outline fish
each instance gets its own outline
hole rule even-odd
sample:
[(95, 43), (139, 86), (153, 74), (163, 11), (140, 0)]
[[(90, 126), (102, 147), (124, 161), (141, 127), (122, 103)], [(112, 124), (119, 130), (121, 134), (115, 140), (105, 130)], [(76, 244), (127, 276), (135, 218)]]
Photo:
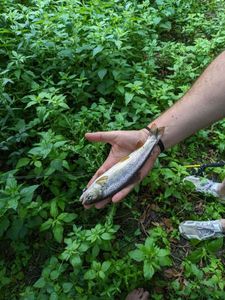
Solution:
[(114, 165), (104, 173), (97, 178), (88, 188), (84, 189), (80, 199), (83, 205), (88, 205), (96, 203), (114, 195), (121, 190), (134, 182), (137, 182), (140, 178), (140, 170), (151, 155), (154, 148), (161, 138), (164, 131), (164, 127), (157, 128), (156, 124), (152, 124), (150, 130), (150, 134), (145, 143), (141, 145), (137, 145), (137, 149), (131, 153), (127, 156), (122, 158), (119, 162)]

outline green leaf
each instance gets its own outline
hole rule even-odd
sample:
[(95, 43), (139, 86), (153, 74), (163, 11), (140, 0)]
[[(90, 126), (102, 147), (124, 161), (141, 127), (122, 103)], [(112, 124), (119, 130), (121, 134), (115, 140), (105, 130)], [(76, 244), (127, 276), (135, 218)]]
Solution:
[(219, 238), (211, 241), (208, 241), (206, 245), (206, 249), (211, 253), (215, 253), (220, 250), (223, 246), (223, 238)]
[(74, 256), (70, 258), (70, 263), (71, 263), (73, 267), (77, 268), (77, 267), (81, 266), (82, 262), (82, 261), (79, 255), (74, 255)]
[(169, 255), (170, 253), (170, 251), (166, 249), (159, 249), (157, 253), (157, 255), (162, 257), (165, 256)]
[(59, 55), (63, 57), (67, 57), (71, 58), (73, 54), (72, 49), (64, 49), (60, 51), (59, 54)]
[(98, 245), (94, 245), (94, 247), (92, 249), (92, 255), (94, 258), (97, 257), (100, 251), (100, 249)]
[(132, 99), (133, 99), (134, 95), (134, 94), (127, 92), (125, 94), (125, 103), (127, 106)]
[(171, 259), (167, 256), (162, 256), (158, 258), (160, 266), (170, 266), (172, 263)]
[(34, 191), (40, 186), (38, 185), (33, 185), (22, 189), (20, 192), (21, 198), (22, 196), (22, 201), (23, 203), (27, 203), (32, 201)]
[(88, 270), (84, 275), (84, 279), (87, 280), (93, 280), (96, 276), (96, 272), (93, 270)]
[(156, 0), (156, 4), (159, 5), (163, 5), (164, 4), (164, 0)]
[(115, 40), (114, 42), (117, 47), (117, 49), (120, 49), (122, 45), (122, 42), (119, 40)]
[(35, 161), (34, 163), (35, 167), (40, 168), (42, 167), (42, 162), (40, 161)]
[(21, 75), (21, 69), (19, 69), (14, 72), (14, 73), (17, 79), (19, 79)]
[(111, 264), (111, 262), (109, 261), (105, 261), (104, 263), (103, 261), (102, 267), (102, 271), (105, 272), (110, 268)]
[(42, 277), (36, 281), (34, 285), (35, 288), (43, 288), (44, 287), (46, 283), (45, 284), (45, 279)]
[(63, 289), (64, 293), (67, 293), (72, 289), (73, 285), (71, 282), (67, 282), (63, 283), (62, 287), (63, 285)]
[(187, 257), (187, 259), (194, 263), (196, 263), (200, 261), (204, 254), (203, 249), (201, 248), (199, 248), (195, 250), (190, 253)]
[(53, 216), (54, 220), (57, 216), (58, 214), (58, 209), (56, 200), (52, 200), (54, 201), (51, 201), (50, 210), (50, 214), (52, 218)]
[(58, 224), (57, 222), (53, 228), (53, 233), (54, 237), (57, 242), (61, 243), (63, 238), (63, 232), (64, 230), (62, 225), (60, 225), (62, 224), (58, 222)]
[(3, 217), (0, 221), (0, 237), (2, 236), (5, 231), (6, 231), (10, 224), (10, 223), (7, 217)]
[(60, 273), (59, 271), (55, 270), (53, 270), (50, 274), (50, 278), (53, 280), (55, 280), (59, 277)]
[(171, 22), (167, 21), (163, 23), (160, 23), (160, 27), (169, 31), (170, 31), (172, 26), (171, 27)]
[(99, 45), (93, 49), (93, 54), (92, 52), (93, 57), (97, 55), (99, 53), (104, 49), (103, 46)]
[(121, 94), (123, 95), (125, 91), (123, 86), (119, 85), (118, 84), (117, 89), (120, 93)]
[(8, 201), (7, 206), (8, 208), (12, 208), (12, 209), (16, 210), (18, 206), (18, 202), (20, 198), (19, 196), (17, 196), (10, 198)]
[(50, 164), (50, 168), (54, 169), (55, 170), (61, 171), (62, 169), (62, 161), (59, 159), (56, 159), (52, 160)]
[(58, 300), (59, 299), (57, 293), (56, 292), (52, 292), (50, 296), (49, 300)]
[(65, 109), (69, 109), (70, 108), (65, 102), (61, 102), (60, 104), (59, 102), (59, 106)]
[(89, 246), (90, 245), (84, 242), (83, 241), (79, 248), (79, 251), (82, 252), (86, 252), (88, 250)]
[[(59, 148), (66, 144), (68, 142), (66, 141), (59, 141), (54, 143), (54, 148)], [(60, 160), (56, 159), (57, 162)]]
[(111, 93), (113, 91), (113, 87), (114, 81), (110, 79), (106, 79), (100, 83), (97, 87), (98, 92), (102, 94), (102, 95), (106, 95)]
[(67, 161), (65, 160), (63, 160), (62, 164), (64, 168), (67, 168), (65, 169), (70, 170), (70, 167)]
[(18, 163), (17, 161), (16, 169), (18, 169), (25, 166), (29, 164), (30, 160), (29, 158), (23, 158), (19, 159)]
[(137, 249), (129, 252), (129, 256), (136, 261), (139, 261), (137, 262), (143, 261), (145, 256), (143, 252), (140, 250)]
[(148, 237), (145, 242), (145, 244), (146, 248), (151, 249), (154, 247), (154, 243), (155, 243), (154, 239), (152, 237)]
[(50, 228), (52, 224), (53, 220), (51, 217), (50, 219), (49, 219), (43, 223), (42, 224), (40, 228), (40, 231), (44, 231)]
[(105, 278), (106, 277), (104, 272), (100, 270), (99, 273), (98, 273), (100, 278), (104, 280)]
[(73, 221), (73, 220), (77, 218), (77, 214), (71, 213), (62, 213), (58, 216), (58, 220), (60, 220), (64, 222), (69, 223)]
[(103, 69), (105, 68), (98, 70), (98, 75), (101, 80), (104, 78), (107, 73), (107, 69)]
[(111, 240), (112, 239), (112, 235), (108, 233), (103, 233), (101, 236), (102, 239), (105, 240)]
[(155, 272), (153, 267), (151, 263), (147, 261), (144, 261), (144, 270), (143, 268), (144, 273), (144, 277), (147, 279), (151, 279)]

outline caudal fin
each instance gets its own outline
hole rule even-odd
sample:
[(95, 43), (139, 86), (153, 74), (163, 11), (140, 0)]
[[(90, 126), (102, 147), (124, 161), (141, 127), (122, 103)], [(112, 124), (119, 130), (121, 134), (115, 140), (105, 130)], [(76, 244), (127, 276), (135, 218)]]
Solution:
[(159, 127), (159, 129), (155, 123), (153, 123), (150, 128), (149, 127), (151, 133), (154, 135), (162, 137), (164, 133), (165, 127)]

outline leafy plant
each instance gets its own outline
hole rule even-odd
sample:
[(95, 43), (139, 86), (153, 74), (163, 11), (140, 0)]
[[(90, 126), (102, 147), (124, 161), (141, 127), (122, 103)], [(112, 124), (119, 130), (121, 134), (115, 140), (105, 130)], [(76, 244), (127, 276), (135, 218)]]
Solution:
[[(1, 298), (6, 299), (124, 299), (131, 289), (142, 286), (150, 288), (153, 299), (211, 299), (224, 299), (224, 268), (223, 264), (224, 246), (221, 240), (206, 242), (189, 246), (179, 235), (178, 226), (181, 221), (189, 219), (203, 220), (223, 217), (224, 205), (210, 197), (197, 195), (182, 179), (191, 171), (186, 165), (222, 160), (224, 148), (224, 119), (162, 154), (152, 171), (126, 200), (116, 206), (112, 205), (103, 211), (85, 210), (79, 201), (81, 192), (98, 167), (102, 164), (109, 150), (109, 146), (87, 142), (84, 137), (85, 132), (143, 128), (153, 119), (179, 99), (189, 88), (214, 57), (224, 49), (225, 3), (221, 0), (195, 1), (164, 0), (146, 1), (59, 0), (25, 1), (2, 0), (0, 19), (0, 250), (0, 278)], [(222, 180), (224, 176), (223, 168), (207, 169), (206, 175)]]
[(136, 245), (137, 249), (130, 252), (129, 253), (130, 257), (136, 261), (139, 262), (143, 262), (143, 269), (144, 277), (147, 279), (151, 279), (156, 271), (161, 269), (161, 267), (170, 266), (172, 262), (170, 258), (169, 259), (170, 252), (168, 248), (162, 249), (164, 248), (159, 248), (156, 244), (155, 238), (150, 236), (146, 239), (144, 244), (138, 244)]

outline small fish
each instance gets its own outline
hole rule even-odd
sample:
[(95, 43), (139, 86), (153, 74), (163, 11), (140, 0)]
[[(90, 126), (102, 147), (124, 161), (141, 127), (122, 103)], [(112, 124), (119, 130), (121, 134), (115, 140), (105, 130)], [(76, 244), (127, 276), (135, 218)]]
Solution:
[(151, 134), (143, 145), (138, 145), (138, 149), (137, 149), (129, 155), (123, 158), (93, 182), (90, 187), (84, 190), (80, 198), (81, 203), (86, 205), (95, 203), (103, 200), (107, 198), (112, 196), (133, 182), (138, 181), (139, 177), (139, 171), (148, 159), (152, 152), (154, 147), (162, 136), (164, 131), (164, 127), (158, 129), (154, 123), (151, 128)]

